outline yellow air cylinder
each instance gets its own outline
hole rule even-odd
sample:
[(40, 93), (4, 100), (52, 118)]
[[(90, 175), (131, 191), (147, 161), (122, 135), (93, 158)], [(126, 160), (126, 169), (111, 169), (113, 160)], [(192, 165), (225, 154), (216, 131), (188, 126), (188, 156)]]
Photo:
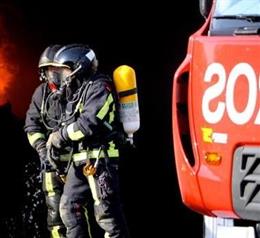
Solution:
[(123, 125), (124, 130), (128, 136), (129, 140), (132, 145), (133, 142), (133, 134), (139, 129), (140, 125), (140, 120), (138, 100), (137, 89), (136, 77), (134, 69), (132, 67), (125, 65), (121, 65), (114, 70), (113, 75), (113, 79), (118, 96), (120, 108), (119, 106), (120, 119)]

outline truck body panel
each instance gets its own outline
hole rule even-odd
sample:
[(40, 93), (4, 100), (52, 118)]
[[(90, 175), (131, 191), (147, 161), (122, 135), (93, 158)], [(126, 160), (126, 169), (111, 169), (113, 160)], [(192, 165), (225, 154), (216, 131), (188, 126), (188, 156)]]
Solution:
[(258, 133), (260, 126), (260, 38), (255, 29), (260, 29), (259, 24), (238, 19), (239, 23), (234, 24), (230, 21), (227, 29), (221, 31), (221, 24), (225, 24), (231, 18), (214, 18), (215, 5), (213, 4), (212, 10), (204, 25), (189, 38), (187, 53), (186, 57), (174, 74), (172, 106), (173, 119), (172, 126), (173, 130), (174, 152), (179, 185), (183, 202), (187, 206), (197, 212), (210, 216), (259, 220), (260, 214), (260, 133)]

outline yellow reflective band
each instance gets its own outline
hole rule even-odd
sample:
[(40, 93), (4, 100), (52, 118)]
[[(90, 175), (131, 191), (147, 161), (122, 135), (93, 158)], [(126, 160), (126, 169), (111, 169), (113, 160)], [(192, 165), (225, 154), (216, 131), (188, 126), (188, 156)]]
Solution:
[(61, 238), (60, 234), (59, 233), (60, 226), (54, 226), (53, 228), (52, 226), (51, 232), (52, 238)]
[(115, 145), (113, 141), (110, 141), (109, 143), (109, 147), (108, 152), (109, 150), (112, 155), (114, 152), (114, 151), (118, 151), (119, 150), (115, 149)]
[(64, 154), (60, 155), (60, 158), (59, 158), (61, 162), (65, 162), (70, 160), (71, 154)]
[(41, 138), (43, 138), (44, 140), (45, 136), (44, 134), (39, 132), (34, 132), (36, 133), (27, 133), (27, 137), (29, 141), (29, 143), (33, 146), (36, 141)]
[(119, 150), (117, 149), (115, 149), (115, 145), (113, 141), (110, 141), (109, 143), (109, 147), (108, 152), (109, 156), (113, 157), (114, 156), (120, 157), (119, 156)]
[(55, 194), (55, 193), (53, 189), (52, 177), (52, 173), (50, 172), (46, 172), (45, 175), (45, 181), (46, 189), (48, 193), (49, 198), (50, 196), (54, 196)]
[[(104, 158), (105, 156), (104, 151), (100, 151), (97, 149), (95, 150), (93, 150), (83, 151), (79, 153), (74, 154), (73, 157), (73, 161), (75, 161), (75, 162), (84, 160), (89, 159), (94, 159), (99, 157), (100, 158)], [(119, 157), (119, 151), (116, 149), (112, 148), (112, 149), (107, 150), (108, 156), (111, 157)]]
[(109, 109), (110, 104), (114, 101), (113, 100), (112, 94), (109, 94), (109, 95), (106, 101), (103, 106), (100, 110), (97, 115), (97, 117), (101, 120), (104, 118), (107, 113)]
[(79, 106), (79, 112), (81, 113), (82, 112), (84, 107), (83, 103), (80, 103)]
[(115, 105), (114, 103), (112, 110), (109, 114), (109, 123), (112, 123), (114, 121), (115, 113)]
[(108, 152), (108, 156), (111, 157), (119, 157), (119, 151), (117, 149), (113, 149), (113, 150), (110, 149), (106, 152)]
[(73, 155), (73, 161), (75, 162), (82, 161), (88, 159), (87, 152), (80, 152), (82, 153), (77, 153)]
[(67, 132), (69, 137), (72, 141), (77, 141), (83, 138), (84, 136), (84, 135), (80, 130), (74, 131), (73, 127), (74, 125), (74, 123), (70, 124), (67, 128)]

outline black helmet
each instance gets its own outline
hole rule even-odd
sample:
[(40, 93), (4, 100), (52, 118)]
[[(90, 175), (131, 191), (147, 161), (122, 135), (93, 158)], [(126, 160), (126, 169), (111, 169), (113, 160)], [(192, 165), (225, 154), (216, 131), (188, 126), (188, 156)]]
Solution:
[(63, 47), (58, 50), (54, 57), (53, 63), (52, 66), (68, 67), (70, 68), (72, 72), (70, 76), (72, 78), (76, 76), (77, 74), (77, 77), (81, 77), (85, 75), (86, 74), (95, 72), (97, 69), (98, 63), (94, 51), (86, 45), (82, 44), (70, 44)]
[(53, 45), (51, 45), (46, 48), (41, 55), (39, 61), (38, 66), (40, 74), (40, 80), (46, 80), (47, 82), (47, 78), (45, 72), (45, 67), (50, 66), (54, 66), (53, 60), (56, 53), (62, 46), (57, 44)]

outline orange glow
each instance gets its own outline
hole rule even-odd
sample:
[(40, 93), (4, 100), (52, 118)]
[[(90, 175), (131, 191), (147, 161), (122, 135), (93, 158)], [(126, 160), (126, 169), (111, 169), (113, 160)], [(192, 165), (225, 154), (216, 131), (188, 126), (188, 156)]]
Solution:
[(6, 47), (4, 46), (2, 47), (0, 47), (0, 105), (1, 105), (7, 102), (7, 91), (10, 84), (12, 80), (13, 76), (11, 72), (11, 70), (8, 66), (8, 63), (5, 56), (4, 50)]
[(13, 69), (14, 65), (11, 59), (11, 52), (13, 52), (14, 46), (10, 41), (8, 34), (5, 28), (3, 16), (0, 16), (0, 30), (1, 34), (0, 45), (0, 105), (2, 105), (9, 101), (8, 93), (8, 89), (9, 89), (12, 82), (15, 77), (14, 78), (14, 73)]

